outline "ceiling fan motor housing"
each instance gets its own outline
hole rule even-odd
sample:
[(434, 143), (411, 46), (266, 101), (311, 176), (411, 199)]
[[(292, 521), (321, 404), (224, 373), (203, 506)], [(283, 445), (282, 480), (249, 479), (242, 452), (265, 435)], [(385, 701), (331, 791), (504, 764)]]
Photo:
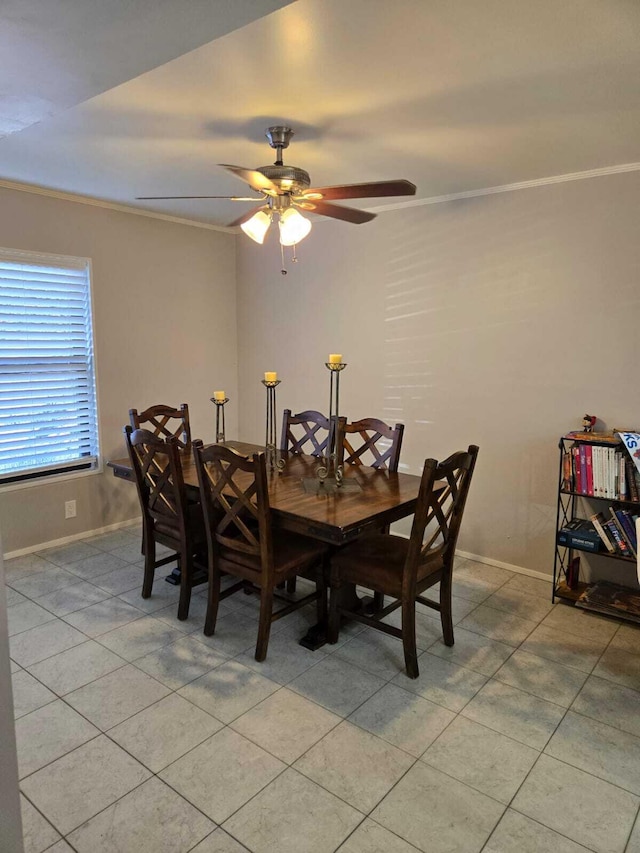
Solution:
[(257, 168), (256, 170), (268, 178), (279, 187), (281, 191), (295, 194), (299, 193), (310, 186), (310, 176), (306, 171), (298, 167), (286, 165), (270, 165)]

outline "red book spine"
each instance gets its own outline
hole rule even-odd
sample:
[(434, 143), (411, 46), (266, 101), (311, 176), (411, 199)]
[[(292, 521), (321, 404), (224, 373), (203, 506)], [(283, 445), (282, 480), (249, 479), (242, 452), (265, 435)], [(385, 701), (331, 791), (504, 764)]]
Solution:
[(586, 474), (586, 493), (591, 496), (594, 494), (593, 483), (592, 449), (592, 445), (586, 445), (585, 450)]
[(581, 472), (580, 457), (579, 446), (573, 448), (574, 473), (575, 483), (575, 491), (581, 494), (582, 490), (582, 481)]
[(581, 476), (581, 487), (579, 491), (584, 494), (586, 493), (587, 485), (586, 458), (586, 447), (582, 443), (579, 447), (580, 468)]

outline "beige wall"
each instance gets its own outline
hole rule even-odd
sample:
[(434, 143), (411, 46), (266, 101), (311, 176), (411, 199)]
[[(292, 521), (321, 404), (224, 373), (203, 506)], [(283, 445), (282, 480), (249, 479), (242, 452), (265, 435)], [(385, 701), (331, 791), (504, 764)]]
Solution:
[(481, 449), (459, 547), (480, 556), (546, 573), (552, 570), (559, 434), (580, 426), (584, 412), (595, 413), (610, 426), (640, 425), (636, 377), (640, 356), (639, 338), (640, 304), (640, 241), (637, 234), (640, 174), (629, 173), (384, 213), (370, 224), (358, 226), (319, 220), (299, 250), (300, 262), (282, 277), (274, 234), (264, 247), (238, 240), (238, 322), (241, 437), (259, 441), (264, 433), (264, 388), (258, 383), (264, 370), (277, 370), (283, 380), (278, 389), (278, 409), (328, 408), (328, 376), (323, 364), (329, 352), (342, 352), (350, 365), (342, 376), (342, 411), (351, 419), (372, 415), (407, 424), (402, 459), (406, 471), (418, 473), (426, 456), (442, 457), (473, 442)]
[[(235, 283), (235, 236), (24, 192), (0, 189), (0, 246), (91, 258), (102, 457), (106, 459), (125, 455), (122, 433), (131, 406), (141, 409), (158, 402), (189, 404), (194, 437), (214, 440), (214, 414), (209, 398), (215, 388), (224, 388), (232, 399), (237, 399), (237, 361)], [(139, 515), (135, 491), (129, 484), (115, 481), (109, 468), (103, 474), (0, 493), (0, 519), (5, 553), (116, 523)], [(77, 499), (77, 519), (64, 520), (64, 500)], [(229, 405), (228, 430), (235, 433), (237, 408)]]

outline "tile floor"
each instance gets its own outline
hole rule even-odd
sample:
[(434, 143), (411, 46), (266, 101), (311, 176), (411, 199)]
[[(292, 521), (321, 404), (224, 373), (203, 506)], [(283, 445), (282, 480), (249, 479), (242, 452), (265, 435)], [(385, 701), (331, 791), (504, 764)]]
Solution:
[(435, 612), (419, 612), (420, 679), (411, 682), (403, 673), (400, 642), (355, 624), (336, 646), (309, 653), (296, 642), (313, 618), (313, 610), (298, 612), (274, 625), (267, 662), (253, 660), (257, 611), (254, 600), (238, 593), (222, 605), (216, 637), (202, 635), (205, 601), (198, 589), (188, 622), (176, 621), (177, 590), (159, 577), (150, 600), (141, 600), (140, 533), (125, 530), (7, 562), (9, 625), (26, 851), (141, 853), (326, 853), (477, 853), (580, 853), (640, 853), (640, 629), (550, 603), (548, 583), (461, 559), (454, 574), (456, 646), (444, 647)]

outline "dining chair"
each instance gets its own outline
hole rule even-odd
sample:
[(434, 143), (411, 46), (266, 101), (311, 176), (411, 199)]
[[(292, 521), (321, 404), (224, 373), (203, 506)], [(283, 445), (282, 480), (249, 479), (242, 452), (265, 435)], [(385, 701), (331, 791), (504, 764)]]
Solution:
[(341, 456), (344, 465), (367, 465), (374, 468), (386, 469), (392, 472), (397, 472), (399, 464), (404, 428), (404, 424), (397, 424), (393, 428), (378, 418), (365, 418), (350, 423), (346, 422), (341, 424), (340, 431), (342, 438)]
[[(322, 543), (298, 534), (272, 528), (265, 458), (264, 452), (245, 456), (224, 445), (204, 446), (201, 440), (195, 440), (193, 449), (204, 515), (208, 550), (209, 589), (204, 634), (211, 637), (215, 631), (219, 601), (242, 588), (260, 592), (260, 610), (255, 658), (259, 662), (266, 659), (271, 623), (315, 600), (317, 604), (319, 624), (326, 624), (326, 601), (327, 547)], [(316, 591), (293, 602), (276, 592), (276, 587), (299, 574), (314, 571)], [(221, 576), (223, 572), (238, 577), (239, 581), (221, 592)], [(274, 600), (284, 602), (284, 606), (273, 612)]]
[(329, 419), (319, 412), (314, 410), (308, 410), (293, 415), (290, 409), (285, 409), (283, 413), (283, 420), (280, 450), (316, 456), (321, 456), (325, 454), (332, 429)]
[[(454, 644), (451, 604), (452, 574), (456, 543), (479, 448), (473, 444), (468, 450), (455, 453), (440, 464), (433, 458), (425, 461), (416, 508), (409, 539), (391, 534), (376, 534), (364, 537), (336, 551), (331, 558), (328, 642), (335, 643), (338, 638), (340, 617), (345, 616), (403, 640), (406, 673), (411, 679), (419, 676), (415, 629), (415, 608), (416, 602), (440, 612), (444, 642), (448, 647)], [(395, 600), (372, 616), (340, 606), (341, 587), (346, 584), (357, 584), (390, 596)], [(401, 628), (386, 624), (383, 619), (399, 607), (402, 611)], [(424, 591), (440, 581), (439, 602), (421, 596)]]
[[(163, 440), (147, 430), (139, 429), (134, 430), (128, 424), (124, 429), (126, 444), (134, 473), (142, 512), (143, 529), (144, 574), (142, 598), (150, 598), (155, 574), (155, 569), (177, 559), (181, 572), (178, 620), (184, 620), (188, 617), (194, 569), (205, 569), (206, 537), (201, 504), (187, 502), (179, 453), (179, 442), (175, 435)], [(164, 545), (176, 553), (156, 560), (156, 544)]]
[(190, 451), (191, 443), (191, 436), (188, 404), (184, 403), (177, 408), (162, 404), (154, 405), (139, 413), (136, 409), (129, 409), (130, 424), (134, 430), (144, 428), (152, 432), (155, 436), (163, 438), (176, 437), (179, 448)]

